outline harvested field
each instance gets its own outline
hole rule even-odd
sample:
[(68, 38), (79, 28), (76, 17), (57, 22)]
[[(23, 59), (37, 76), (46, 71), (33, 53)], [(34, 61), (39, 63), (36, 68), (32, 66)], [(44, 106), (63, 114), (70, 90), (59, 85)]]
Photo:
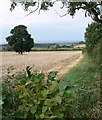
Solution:
[(80, 58), (81, 54), (81, 51), (53, 51), (49, 52), (34, 52), (26, 53), (22, 55), (17, 54), (19, 53), (11, 52), (0, 52), (0, 57), (2, 57), (2, 63), (0, 67), (2, 66), (2, 75), (8, 74), (7, 73), (7, 68), (13, 66), (15, 70), (24, 70), (26, 66), (32, 66), (34, 65), (38, 71), (42, 71), (41, 70), (45, 72), (46, 73), (52, 70), (57, 70), (59, 73), (60, 74), (64, 73), (66, 70), (67, 68), (67, 70), (76, 63), (77, 63), (79, 58)]

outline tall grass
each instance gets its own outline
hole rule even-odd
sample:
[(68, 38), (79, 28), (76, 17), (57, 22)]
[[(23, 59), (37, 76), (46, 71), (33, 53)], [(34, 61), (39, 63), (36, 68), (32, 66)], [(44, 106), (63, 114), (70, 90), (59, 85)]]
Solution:
[[(85, 118), (99, 118), (100, 116), (100, 98), (100, 87), (99, 72), (95, 65), (93, 63), (91, 58), (90, 58), (86, 55), (85, 54), (80, 62), (80, 63), (70, 70), (71, 71), (67, 73), (60, 79), (63, 81), (67, 81), (67, 84), (76, 86), (77, 87), (76, 91), (77, 99), (76, 98), (73, 102), (71, 101), (67, 107), (67, 109), (65, 115), (66, 117)], [(67, 116), (67, 112), (69, 114), (70, 112), (70, 117), (68, 114)]]

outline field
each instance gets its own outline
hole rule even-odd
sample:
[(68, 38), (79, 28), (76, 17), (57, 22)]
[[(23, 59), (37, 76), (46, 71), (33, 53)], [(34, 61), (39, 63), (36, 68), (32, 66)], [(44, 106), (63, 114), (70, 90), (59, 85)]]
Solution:
[[(1, 53), (2, 55), (2, 61), (3, 75), (5, 75), (8, 67), (12, 66), (16, 69), (14, 70), (24, 69), (28, 65), (33, 66), (31, 65), (36, 65), (37, 70), (42, 70), (46, 73), (51, 70), (57, 70), (60, 76), (56, 76), (59, 77), (53, 81), (48, 81), (52, 79), (48, 77), (43, 78), (45, 74), (31, 74), (31, 75), (25, 78), (22, 73), (18, 75), (19, 74), (9, 74), (9, 76), (4, 77), (2, 86), (3, 90), (2, 94), (4, 99), (3, 102), (6, 104), (3, 104), (3, 117), (6, 118), (9, 116), (20, 117), (17, 113), (18, 107), (20, 112), (18, 113), (23, 113), (22, 118), (25, 115), (29, 115), (28, 110), (30, 111), (30, 115), (34, 116), (38, 115), (40, 116), (43, 112), (45, 119), (47, 114), (48, 116), (49, 114), (50, 110), (45, 110), (48, 109), (50, 104), (51, 111), (52, 117), (54, 113), (56, 119), (60, 115), (61, 117), (70, 118), (99, 118), (101, 114), (100, 89), (100, 79), (98, 71), (91, 58), (85, 54), (81, 55), (81, 51), (62, 51), (56, 52), (52, 51), (54, 52), (32, 52), (22, 55), (20, 55), (14, 52), (5, 52)], [(47, 82), (46, 81), (42, 82), (42, 80), (46, 80), (46, 78), (49, 78)], [(40, 110), (40, 114), (36, 114), (38, 113), (38, 109)], [(61, 113), (56, 111), (61, 110), (62, 110)], [(80, 60), (81, 56), (83, 56), (82, 59), (81, 58)], [(47, 109), (44, 108), (46, 104), (46, 108)], [(37, 110), (35, 106), (37, 106)], [(36, 111), (35, 113), (32, 111)], [(58, 104), (55, 103), (57, 102)]]
[(0, 52), (0, 58), (2, 55), (2, 73), (3, 75), (7, 74), (7, 68), (11, 67), (12, 66), (13, 66), (15, 70), (24, 70), (26, 66), (33, 66), (33, 64), (38, 71), (44, 71), (46, 73), (52, 70), (55, 70), (59, 72), (59, 75), (62, 74), (71, 67), (78, 62), (78, 58), (79, 59), (81, 55), (81, 51), (51, 51), (49, 52), (35, 52), (25, 53), (22, 55), (20, 55), (14, 52)]

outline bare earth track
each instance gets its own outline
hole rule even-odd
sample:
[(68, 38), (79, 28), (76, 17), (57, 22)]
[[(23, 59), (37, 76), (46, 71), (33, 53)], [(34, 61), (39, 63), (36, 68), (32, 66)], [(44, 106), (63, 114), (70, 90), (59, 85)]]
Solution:
[(34, 52), (26, 53), (22, 55), (20, 55), (14, 52), (0, 52), (0, 57), (2, 57), (2, 62), (0, 66), (1, 68), (2, 66), (2, 75), (8, 74), (7, 73), (7, 68), (11, 66), (12, 66), (16, 69), (14, 70), (24, 70), (26, 66), (34, 66), (32, 65), (36, 66), (37, 71), (38, 70), (41, 70), (45, 72), (46, 73), (47, 73), (52, 70), (55, 70), (59, 72), (59, 74), (62, 74), (67, 70), (77, 63), (81, 55), (81, 51), (53, 51), (51, 52)]

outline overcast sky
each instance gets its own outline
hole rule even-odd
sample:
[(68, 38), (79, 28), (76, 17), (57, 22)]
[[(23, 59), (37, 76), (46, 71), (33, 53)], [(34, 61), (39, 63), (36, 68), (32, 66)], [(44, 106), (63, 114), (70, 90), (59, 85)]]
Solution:
[(84, 40), (84, 35), (85, 29), (87, 26), (89, 22), (90, 24), (92, 20), (88, 17), (85, 18), (84, 16), (84, 12), (83, 11), (77, 12), (77, 13), (74, 18), (68, 15), (64, 17), (60, 17), (56, 14), (55, 10), (56, 11), (61, 15), (65, 14), (66, 12), (66, 10), (62, 10), (58, 9), (60, 5), (60, 2), (59, 4), (55, 4), (54, 7), (49, 10), (45, 12), (42, 11), (39, 16), (38, 13), (38, 12), (33, 13), (27, 16), (26, 16), (28, 13), (24, 11), (22, 6), (18, 5), (12, 13), (9, 9), (10, 7), (10, 0), (2, 0), (2, 1), (0, 4), (0, 44), (5, 43), (7, 43), (6, 42), (5, 38), (10, 35), (10, 31), (14, 26), (21, 25), (21, 24), (27, 26), (28, 31), (32, 36), (33, 39), (34, 37), (34, 42), (37, 43), (43, 43), (48, 42), (46, 43), (57, 42), (67, 42), (80, 41)]

